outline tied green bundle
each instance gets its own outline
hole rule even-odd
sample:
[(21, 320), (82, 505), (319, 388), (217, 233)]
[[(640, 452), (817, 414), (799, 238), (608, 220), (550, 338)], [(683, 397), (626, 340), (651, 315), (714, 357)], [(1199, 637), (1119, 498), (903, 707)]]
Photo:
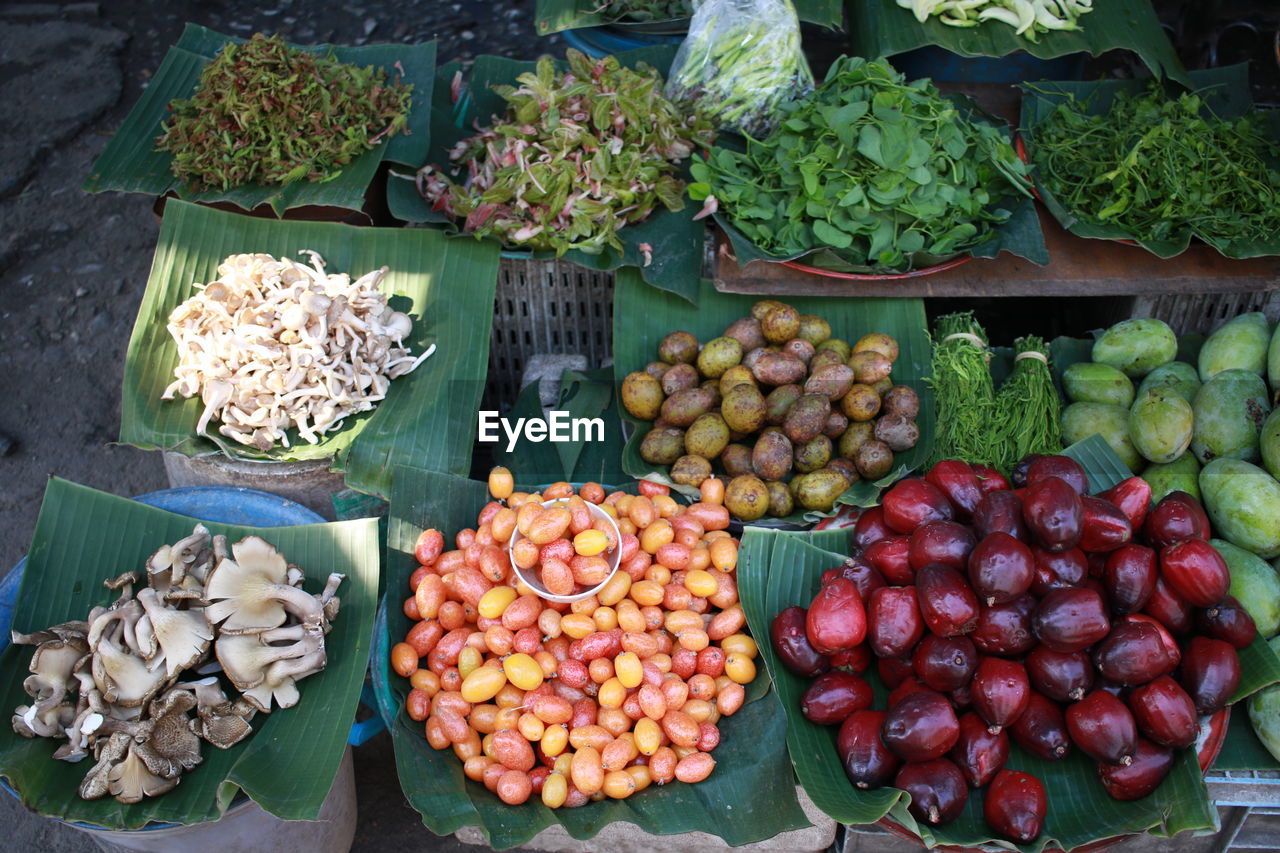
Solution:
[(1060, 399), (1053, 380), (1049, 359), (1049, 352), (1042, 337), (1026, 336), (1015, 340), (1015, 360), (1012, 372), (999, 388), (993, 407), (994, 418), (993, 425), (1001, 439), (994, 444), (991, 464), (1002, 472), (1008, 473), (1016, 463), (1029, 454), (1057, 454), (1061, 449)]
[(688, 17), (692, 14), (691, 0), (602, 0), (592, 12), (605, 16), (610, 21), (639, 23), (668, 21)]
[(254, 35), (246, 44), (228, 44), (204, 69), (193, 98), (173, 100), (169, 105), (171, 115), (156, 146), (173, 154), (172, 172), (198, 191), (212, 187), (223, 191), (246, 184), (288, 184), (305, 178), (314, 182), (329, 179), (360, 154), (396, 132), (406, 132), (413, 86), (389, 81), (386, 71), (372, 67), (358, 67), (289, 47), (279, 36)]
[(995, 422), (995, 399), (994, 388), (988, 365), (987, 336), (971, 311), (941, 316), (935, 324), (935, 340), (932, 359), (932, 377), (928, 380), (936, 395), (937, 423), (930, 466), (942, 460), (957, 459), (970, 463), (989, 464), (992, 458), (992, 433)]

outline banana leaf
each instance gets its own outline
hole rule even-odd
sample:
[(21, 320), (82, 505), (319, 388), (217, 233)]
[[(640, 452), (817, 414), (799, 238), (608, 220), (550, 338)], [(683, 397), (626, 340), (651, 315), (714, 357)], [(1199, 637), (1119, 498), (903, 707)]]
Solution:
[(1214, 773), (1237, 771), (1253, 771), (1280, 772), (1280, 762), (1267, 749), (1256, 735), (1244, 707), (1233, 708), (1228, 732), (1220, 754), (1211, 769)]
[[(60, 741), (21, 738), (6, 724), (0, 731), (0, 771), (28, 808), (47, 816), (119, 830), (135, 829), (153, 821), (189, 824), (218, 819), (241, 789), (271, 814), (287, 820), (315, 820), (335, 778), (360, 695), (368, 660), (379, 573), (379, 540), (375, 518), (353, 521), (280, 528), (260, 528), (204, 523), (215, 534), (226, 534), (232, 542), (250, 534), (261, 535), (307, 572), (306, 590), (318, 593), (331, 570), (347, 575), (339, 590), (341, 610), (327, 639), (327, 669), (298, 683), (302, 698), (296, 706), (253, 718), (253, 735), (227, 751), (202, 743), (203, 764), (184, 774), (174, 791), (126, 806), (109, 797), (88, 802), (78, 797), (78, 786), (93, 764), (92, 757), (75, 764), (51, 759)], [(25, 633), (71, 619), (83, 619), (92, 606), (107, 604), (118, 596), (100, 585), (103, 579), (143, 568), (146, 559), (162, 544), (175, 542), (192, 532), (193, 519), (55, 478), (50, 480), (37, 522), (12, 628)], [(0, 683), (4, 684), (3, 707), (11, 709), (30, 700), (21, 686), (33, 651), (29, 646), (10, 645), (0, 657)]]
[[(570, 418), (600, 418), (604, 421), (605, 441), (551, 442), (530, 442), (522, 434), (514, 449), (507, 451), (505, 435), (494, 449), (494, 463), (507, 467), (519, 483), (547, 483), (559, 481), (578, 483), (593, 481), (605, 484), (618, 484), (630, 479), (622, 469), (620, 462), (625, 441), (621, 428), (611, 366), (583, 372), (566, 370), (562, 373), (560, 399), (554, 408), (567, 412)], [(506, 417), (513, 421), (518, 418), (540, 418), (544, 416), (540, 402), (538, 383), (532, 383), (522, 391)]]
[[(914, 448), (897, 455), (893, 470), (881, 480), (856, 482), (837, 500), (837, 504), (874, 506), (882, 489), (925, 462), (931, 452), (935, 422), (933, 390), (923, 381), (929, 372), (931, 353), (922, 299), (848, 299), (813, 297), (792, 297), (784, 300), (802, 313), (813, 313), (829, 321), (834, 336), (852, 343), (866, 333), (883, 332), (894, 336), (901, 350), (892, 375), (894, 382), (912, 386), (920, 396), (919, 441)], [(736, 319), (747, 316), (758, 297), (717, 292), (710, 281), (703, 281), (696, 309), (682, 300), (644, 288), (632, 271), (621, 271), (616, 278), (613, 328), (614, 378), (619, 388), (627, 373), (641, 370), (657, 357), (658, 344), (668, 334), (677, 330), (690, 331), (703, 343), (717, 336)], [(623, 407), (619, 413), (631, 432), (623, 456), (623, 469), (635, 478), (652, 480), (669, 486), (692, 498), (698, 491), (671, 482), (667, 467), (648, 464), (640, 456), (639, 447), (650, 425), (633, 417)], [(797, 513), (783, 521), (795, 524), (814, 521), (830, 513)]]
[[(625, 800), (606, 800), (575, 809), (549, 810), (536, 798), (520, 806), (507, 806), (480, 784), (465, 780), (461, 763), (450, 751), (437, 752), (426, 743), (421, 724), (410, 720), (403, 709), (408, 683), (390, 670), (388, 648), (404, 636), (411, 624), (400, 608), (408, 589), (407, 579), (417, 565), (412, 552), (418, 535), (425, 527), (434, 527), (449, 535), (472, 524), (488, 496), (483, 483), (398, 466), (394, 475), (387, 556), (388, 591), (384, 604), (386, 630), (377, 632), (373, 666), (380, 707), (392, 735), (398, 773), (405, 796), (432, 832), (443, 836), (465, 826), (479, 826), (489, 844), (501, 850), (526, 843), (540, 830), (559, 824), (576, 839), (591, 839), (607, 824), (623, 820), (655, 835), (699, 831), (719, 836), (732, 845), (746, 844), (809, 825), (795, 798), (795, 785), (782, 744), (786, 725), (766, 678), (760, 676), (748, 687), (748, 701), (738, 713), (721, 721), (723, 739), (714, 754), (718, 765), (712, 775), (702, 783), (654, 786)], [(768, 808), (752, 807), (767, 802)]]
[[(269, 220), (227, 213), (177, 200), (168, 206), (161, 228), (156, 255), (127, 352), (122, 403), (120, 441), (146, 449), (167, 449), (193, 456), (220, 451), (237, 458), (278, 461), (333, 458), (334, 470), (346, 471), (348, 486), (364, 492), (389, 496), (391, 465), (409, 463), (464, 474), (469, 471), (474, 419), (487, 371), (488, 345), (499, 258), (497, 246), (446, 240), (440, 233), (422, 229), (357, 228), (341, 224)], [(391, 382), (387, 396), (374, 410), (348, 418), (341, 427), (311, 446), (292, 434), (289, 449), (279, 445), (264, 454), (221, 437), (212, 423), (203, 436), (194, 431), (203, 407), (198, 398), (163, 401), (159, 395), (172, 380), (177, 358), (176, 345), (164, 326), (171, 311), (196, 291), (192, 282), (211, 282), (222, 259), (233, 253), (264, 252), (291, 257), (304, 248), (320, 252), (331, 270), (359, 275), (384, 265), (391, 268), (383, 283), (392, 307), (411, 313), (414, 328), (406, 342), (415, 354), (436, 343), (437, 351), (414, 371)]]
[[(618, 26), (626, 30), (641, 28), (650, 29), (659, 24), (676, 24), (687, 30), (689, 14), (679, 17), (654, 17), (649, 20), (640, 20), (625, 14), (610, 14), (600, 10), (602, 5), (598, 0), (537, 0), (535, 11), (535, 21), (538, 34), (544, 36), (565, 30), (606, 25)], [(843, 20), (843, 8), (839, 0), (795, 0), (794, 5), (798, 19), (834, 29), (839, 28)]]
[[(854, 824), (873, 823), (887, 815), (923, 837), (927, 845), (948, 844), (967, 846), (991, 842), (1030, 853), (1037, 853), (1053, 842), (1067, 850), (1103, 838), (1144, 831), (1167, 837), (1181, 831), (1215, 828), (1217, 817), (1192, 750), (1183, 750), (1169, 776), (1151, 796), (1128, 803), (1111, 799), (1097, 781), (1093, 762), (1076, 750), (1061, 762), (1044, 761), (1013, 743), (1008, 766), (1036, 775), (1045, 784), (1049, 806), (1044, 833), (1032, 844), (1016, 845), (994, 838), (981, 815), (981, 795), (971, 791), (965, 810), (955, 822), (935, 828), (919, 825), (906, 810), (907, 796), (896, 789), (860, 790), (848, 782), (835, 750), (835, 728), (813, 725), (799, 712), (799, 699), (809, 683), (784, 668), (770, 645), (761, 652), (788, 717), (787, 743), (798, 778), (818, 807), (838, 821)], [(800, 534), (749, 528), (743, 536), (738, 569), (740, 592), (752, 634), (766, 637), (771, 619), (791, 604), (806, 607), (819, 587), (820, 574), (848, 557), (852, 544), (846, 530)], [(1107, 488), (1130, 475), (1128, 470), (1096, 435), (1066, 451), (1086, 468), (1092, 488)], [(1280, 678), (1280, 663), (1261, 640), (1241, 653), (1242, 680), (1233, 701), (1237, 701)], [(865, 674), (876, 692), (876, 707), (883, 707), (886, 692), (873, 668)]]
[[(621, 253), (607, 246), (597, 255), (571, 249), (564, 256), (576, 264), (600, 271), (611, 271), (623, 266), (640, 267), (645, 281), (656, 288), (675, 293), (692, 302), (697, 296), (705, 232), (702, 222), (692, 220), (699, 208), (686, 199), (683, 210), (673, 212), (660, 205), (644, 221), (626, 226), (617, 232), (624, 249)], [(491, 89), (496, 85), (514, 85), (518, 75), (535, 69), (535, 62), (522, 62), (485, 54), (473, 64), (466, 91), (450, 113), (441, 102), (433, 111), (431, 148), (416, 164), (449, 165), (448, 153), (455, 143), (474, 134), (476, 126), (489, 125), (492, 116), (503, 114), (506, 102)], [(432, 209), (418, 192), (411, 175), (393, 172), (388, 182), (388, 206), (393, 217), (407, 222), (441, 224), (451, 236), (463, 237), (455, 221)], [(624, 51), (616, 56), (622, 65), (633, 68), (642, 62), (666, 74), (676, 53), (673, 45)], [(543, 259), (556, 257), (554, 252), (533, 252), (516, 248), (512, 256)], [(652, 260), (647, 266), (640, 245), (648, 243), (652, 248)], [(452, 76), (453, 66), (442, 68), (441, 80)], [(568, 65), (561, 60), (556, 66), (563, 71)]]
[(332, 51), (337, 60), (363, 66), (376, 66), (414, 86), (407, 134), (399, 134), (363, 153), (330, 179), (317, 182), (302, 180), (286, 185), (245, 185), (227, 190), (191, 191), (171, 172), (171, 154), (155, 149), (172, 99), (189, 97), (194, 91), (204, 66), (227, 44), (246, 41), (189, 23), (177, 44), (171, 48), (143, 94), (96, 162), (81, 188), (86, 192), (121, 191), (163, 195), (171, 191), (181, 198), (205, 203), (230, 202), (247, 211), (268, 203), (278, 217), (291, 208), (312, 204), (361, 210), (372, 179), (383, 161), (414, 165), (424, 157), (430, 142), (429, 117), (436, 58), (436, 41), (418, 45), (386, 44), (358, 47), (293, 45), (321, 55)]
[[(1189, 229), (1174, 237), (1158, 240), (1137, 235), (1118, 225), (1098, 224), (1081, 219), (1081, 211), (1071, 210), (1049, 190), (1044, 181), (1042, 171), (1035, 163), (1037, 128), (1047, 121), (1057, 106), (1072, 99), (1089, 115), (1105, 114), (1119, 93), (1140, 94), (1147, 88), (1147, 81), (1125, 80), (1104, 80), (1091, 82), (1070, 81), (1023, 83), (1020, 128), (1030, 159), (1037, 190), (1047, 209), (1065, 229), (1082, 238), (1132, 241), (1161, 258), (1171, 258), (1187, 250), (1193, 237), (1206, 243), (1226, 257), (1239, 258), (1280, 255), (1280, 234), (1265, 240), (1241, 240), (1207, 237)], [(1233, 66), (1188, 72), (1188, 87), (1199, 92), (1207, 108), (1220, 119), (1236, 119), (1255, 110), (1249, 90), (1248, 64), (1238, 64)], [(1280, 118), (1271, 110), (1262, 112), (1263, 119), (1270, 128), (1272, 139), (1280, 138)], [(1099, 173), (1108, 172), (1115, 164), (1097, 163)]]
[(1056, 31), (1040, 35), (1035, 43), (1015, 34), (1014, 28), (997, 21), (989, 21), (972, 28), (958, 28), (946, 25), (934, 16), (921, 25), (910, 10), (900, 7), (895, 0), (859, 0), (847, 4), (849, 14), (850, 52), (864, 57), (889, 56), (933, 44), (962, 56), (1004, 56), (1023, 50), (1043, 60), (1080, 52), (1098, 56), (1110, 50), (1127, 49), (1136, 53), (1155, 76), (1185, 81), (1186, 73), (1148, 0), (1114, 0), (1096, 3), (1092, 11), (1080, 18), (1078, 31)]

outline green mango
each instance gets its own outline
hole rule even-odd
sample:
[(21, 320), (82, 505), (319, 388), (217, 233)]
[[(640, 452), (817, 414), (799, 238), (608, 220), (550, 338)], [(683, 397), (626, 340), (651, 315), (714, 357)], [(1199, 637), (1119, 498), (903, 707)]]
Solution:
[(1122, 371), (1130, 378), (1141, 378), (1155, 368), (1174, 359), (1177, 351), (1176, 337), (1168, 325), (1157, 319), (1143, 318), (1122, 321), (1109, 328), (1097, 339), (1092, 350), (1092, 361), (1110, 365)]
[(1210, 462), (1201, 471), (1199, 481), (1204, 506), (1218, 534), (1233, 544), (1268, 560), (1280, 556), (1280, 484), (1261, 468), (1241, 460), (1221, 458)]
[(1280, 480), (1280, 408), (1275, 408), (1264, 423), (1260, 435), (1260, 452), (1264, 466), (1273, 477)]
[(1129, 407), (1134, 401), (1134, 389), (1132, 381), (1119, 370), (1109, 365), (1086, 362), (1079, 362), (1069, 366), (1063, 373), (1063, 388), (1070, 402), (1088, 402), (1103, 403)]
[(1231, 577), (1230, 594), (1241, 603), (1253, 618), (1259, 635), (1265, 639), (1280, 633), (1280, 576), (1272, 566), (1254, 554), (1221, 539), (1212, 539), (1211, 543), (1227, 563)]
[(1135, 396), (1140, 397), (1147, 391), (1157, 386), (1161, 386), (1183, 398), (1189, 403), (1193, 403), (1195, 394), (1202, 385), (1197, 369), (1187, 362), (1175, 361), (1156, 368), (1143, 379)]
[(1135, 473), (1140, 470), (1143, 460), (1130, 439), (1130, 415), (1126, 408), (1105, 403), (1077, 402), (1065, 407), (1062, 416), (1062, 439), (1065, 445), (1070, 445), (1095, 433), (1100, 434), (1129, 469)]
[(1193, 416), (1192, 405), (1163, 386), (1143, 393), (1130, 411), (1130, 438), (1136, 450), (1150, 462), (1162, 464), (1171, 462), (1180, 457), (1190, 446), (1193, 432)]
[(1201, 501), (1198, 478), (1201, 467), (1194, 454), (1187, 452), (1175, 460), (1165, 464), (1155, 464), (1148, 466), (1140, 475), (1152, 487), (1152, 502), (1159, 502), (1164, 496), (1173, 491), (1183, 491), (1194, 497), (1197, 501)]
[(1273, 333), (1268, 352), (1268, 373), (1270, 384), (1274, 399), (1280, 402), (1280, 324), (1277, 325)]
[(1229, 369), (1243, 369), (1261, 376), (1266, 372), (1269, 333), (1267, 321), (1261, 312), (1252, 312), (1237, 317), (1229, 321), (1212, 333), (1202, 346), (1198, 359), (1200, 378), (1206, 382), (1217, 374)]
[(1194, 431), (1191, 448), (1203, 465), (1219, 457), (1256, 461), (1260, 458), (1260, 430), (1270, 410), (1265, 385), (1260, 377), (1248, 371), (1237, 369), (1230, 369), (1217, 374), (1197, 392), (1193, 406), (1194, 416)]
[[(1273, 685), (1257, 692), (1248, 698), (1248, 715), (1253, 728), (1259, 739), (1276, 760), (1280, 762), (1280, 685)], [(1280, 637), (1269, 640), (1268, 644), (1273, 652), (1280, 656)]]

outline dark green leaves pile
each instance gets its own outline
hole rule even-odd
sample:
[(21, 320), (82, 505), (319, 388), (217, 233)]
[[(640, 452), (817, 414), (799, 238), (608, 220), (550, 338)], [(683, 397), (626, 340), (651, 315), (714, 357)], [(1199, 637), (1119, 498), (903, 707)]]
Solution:
[(173, 173), (197, 191), (209, 188), (225, 190), (248, 183), (287, 184), (304, 178), (322, 182), (378, 141), (406, 129), (412, 86), (390, 81), (385, 70), (351, 65), (289, 47), (280, 37), (257, 34), (245, 44), (227, 44), (203, 71), (194, 97), (169, 103), (170, 114), (157, 148), (171, 152)]
[(632, 22), (668, 21), (674, 19), (689, 17), (692, 13), (692, 6), (690, 0), (600, 0), (596, 11), (610, 20)]
[(936, 394), (937, 418), (933, 450), (928, 466), (947, 459), (958, 459), (970, 463), (989, 464), (997, 441), (993, 436), (995, 393), (989, 367), (988, 338), (971, 311), (940, 316), (936, 322), (932, 359), (932, 376), (927, 380)]
[(1014, 365), (1011, 373), (1000, 386), (994, 400), (992, 427), (1001, 438), (990, 463), (1002, 472), (1009, 472), (1018, 461), (1030, 454), (1056, 454), (1062, 447), (1060, 415), (1061, 401), (1053, 379), (1048, 348), (1042, 338), (1034, 336), (1016, 338), (1014, 345)]
[(718, 147), (704, 160), (694, 160), (691, 196), (698, 200), (714, 194), (720, 210), (757, 248), (781, 260), (829, 247), (840, 260), (854, 268), (906, 272), (970, 250), (994, 238), (994, 226), (1009, 219), (1014, 195), (1030, 193), (1026, 170), (1009, 143), (1005, 129), (975, 118), (924, 79), (909, 83), (885, 61), (843, 57), (832, 66), (824, 82), (807, 98), (782, 105), (780, 127), (763, 140), (747, 139), (745, 154)]
[(1275, 168), (1280, 146), (1266, 135), (1260, 113), (1254, 112), (1229, 121), (1214, 116), (1194, 92), (1170, 99), (1155, 83), (1144, 94), (1118, 93), (1107, 112), (1090, 116), (1085, 102), (1070, 96), (1034, 129), (1033, 159), (1047, 190), (1079, 220), (1097, 225), (1118, 226), (1136, 239), (1147, 241), (1186, 240), (1191, 234), (1229, 255), (1236, 246), (1275, 239), (1280, 230), (1280, 172)]
[(566, 54), (570, 71), (558, 74), (551, 57), (541, 57), (535, 70), (518, 76), (519, 87), (497, 86), (493, 89), (507, 101), (505, 116), (493, 118), (493, 125), (461, 143), (449, 155), (455, 168), (449, 174), (430, 164), (418, 172), (419, 190), (436, 208), (465, 219), (464, 230), (479, 236), (495, 236), (506, 245), (563, 253), (574, 248), (594, 255), (608, 246), (620, 251), (624, 248), (615, 233), (627, 225), (645, 220), (659, 204), (673, 211), (683, 208), (682, 182), (676, 175), (677, 166), (699, 145), (709, 145), (713, 134), (706, 120), (681, 114), (662, 94), (663, 80), (657, 71), (643, 63), (635, 70), (622, 67), (613, 56), (594, 60), (571, 48)]

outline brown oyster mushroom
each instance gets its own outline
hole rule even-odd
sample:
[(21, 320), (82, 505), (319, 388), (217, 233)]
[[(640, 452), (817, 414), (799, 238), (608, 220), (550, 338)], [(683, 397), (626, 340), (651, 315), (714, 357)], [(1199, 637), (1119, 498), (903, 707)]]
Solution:
[(249, 536), (231, 546), (233, 556), (216, 561), (207, 579), (204, 596), (209, 603), (204, 612), (211, 623), (219, 625), (220, 635), (255, 633), (275, 628), (286, 622), (287, 610), (299, 614), (299, 618), (314, 614), (318, 623), (322, 616), (322, 607), (314, 597), (287, 583), (288, 566), (283, 557), (274, 546), (257, 536)]
[(107, 771), (108, 790), (120, 803), (129, 804), (140, 802), (143, 798), (163, 794), (173, 789), (178, 783), (178, 777), (167, 778), (151, 771), (140, 755), (143, 746), (133, 741), (129, 745), (127, 755)]
[(69, 640), (57, 639), (41, 643), (36, 649), (29, 664), (29, 670), (32, 674), (23, 683), (24, 689), (36, 702), (34, 707), (38, 715), (43, 715), (66, 701), (68, 690), (76, 683), (73, 673), (77, 665), (89, 651), (85, 639), (73, 638)]
[(79, 797), (88, 800), (101, 798), (110, 792), (111, 786), (109, 779), (109, 773), (125, 756), (132, 742), (128, 734), (118, 733), (107, 739), (101, 740), (97, 762), (88, 772), (79, 786)]
[(176, 684), (175, 689), (190, 689), (196, 698), (198, 721), (195, 725), (197, 734), (218, 749), (228, 749), (252, 733), (250, 722), (258, 709), (247, 702), (231, 702), (224, 693), (217, 679), (212, 677), (193, 682)]
[[(213, 631), (201, 607), (181, 611), (165, 606), (155, 589), (145, 588), (138, 593), (137, 600), (145, 611), (148, 627), (163, 658), (167, 678), (173, 679), (182, 671), (193, 666), (206, 655), (213, 638)], [(147, 659), (154, 665), (155, 649)], [(139, 633), (139, 644), (144, 646), (143, 637)]]

